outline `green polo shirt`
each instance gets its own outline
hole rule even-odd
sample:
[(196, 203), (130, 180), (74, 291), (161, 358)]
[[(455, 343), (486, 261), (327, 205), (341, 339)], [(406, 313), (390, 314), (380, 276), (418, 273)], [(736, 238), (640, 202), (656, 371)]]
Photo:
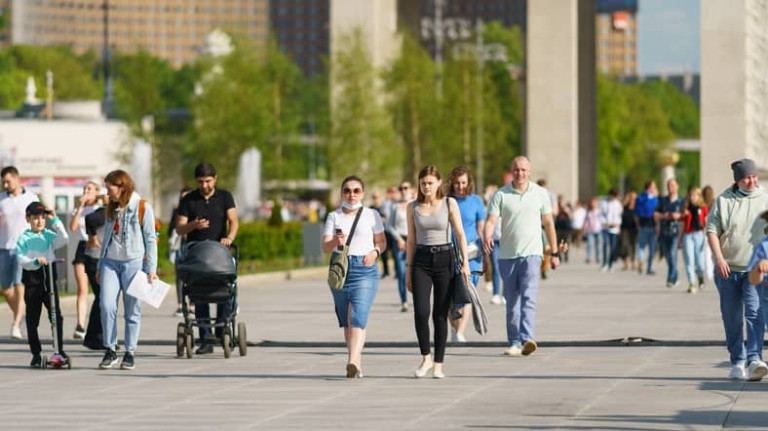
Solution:
[(548, 191), (535, 183), (529, 182), (527, 190), (523, 193), (515, 190), (511, 183), (499, 189), (493, 197), (488, 208), (488, 213), (500, 217), (501, 229), (501, 235), (499, 255), (499, 259), (511, 259), (530, 256), (543, 256), (542, 226), (541, 221), (542, 216), (552, 212), (551, 203)]

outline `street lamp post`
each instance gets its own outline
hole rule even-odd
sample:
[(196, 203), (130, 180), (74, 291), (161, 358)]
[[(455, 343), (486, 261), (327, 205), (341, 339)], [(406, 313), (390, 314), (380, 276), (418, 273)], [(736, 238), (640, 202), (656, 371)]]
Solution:
[(102, 54), (104, 83), (104, 94), (102, 104), (102, 112), (106, 118), (112, 115), (114, 99), (113, 98), (113, 90), (110, 69), (111, 54), (109, 44), (109, 8), (110, 10), (109, 0), (104, 0), (102, 5), (103, 15), (103, 50)]
[(434, 18), (422, 18), (420, 27), (422, 39), (427, 40), (434, 39), (435, 43), (435, 56), (436, 70), (435, 74), (436, 96), (438, 100), (442, 99), (443, 52), (444, 43), (446, 39), (453, 41), (460, 40), (468, 40), (471, 36), (471, 23), (468, 19), (462, 18), (444, 18), (444, 14), (445, 0), (434, 0)]

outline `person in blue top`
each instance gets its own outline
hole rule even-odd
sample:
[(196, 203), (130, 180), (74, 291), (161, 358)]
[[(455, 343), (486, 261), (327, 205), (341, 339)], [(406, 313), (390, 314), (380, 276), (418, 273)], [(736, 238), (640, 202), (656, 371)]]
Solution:
[[(41, 202), (32, 202), (25, 209), (26, 219), (30, 227), (22, 233), (17, 242), (15, 251), (22, 268), (22, 280), (25, 286), (26, 319), (29, 347), (33, 357), (29, 367), (38, 368), (42, 367), (41, 344), (38, 333), (38, 327), (43, 304), (49, 311), (51, 307), (50, 299), (45, 286), (49, 282), (47, 265), (53, 265), (54, 255), (54, 250), (66, 246), (68, 242), (68, 234), (62, 222), (55, 216), (54, 212), (48, 209)], [(53, 267), (53, 279), (54, 299), (56, 307), (56, 335), (60, 349), (58, 353), (62, 356), (67, 357), (62, 348), (63, 332), (63, 324), (56, 283), (56, 271)], [(52, 229), (46, 229), (46, 218), (50, 220)]]
[(643, 268), (644, 250), (647, 246), (648, 252), (646, 274), (653, 275), (652, 265), (656, 248), (656, 241), (658, 234), (657, 222), (654, 216), (655, 211), (658, 205), (658, 190), (655, 182), (652, 180), (646, 183), (644, 191), (638, 195), (635, 206), (634, 214), (638, 228), (638, 246), (637, 250), (638, 268), (638, 273), (642, 274)]
[[(481, 197), (474, 193), (475, 185), (470, 170), (464, 166), (458, 166), (451, 171), (449, 184), (450, 190), (449, 196), (455, 199), (458, 205), (465, 234), (469, 259), (470, 271), (475, 272), (482, 271), (482, 235), (486, 213), (484, 203)], [(451, 321), (452, 329), (452, 342), (466, 342), (464, 331), (471, 317), (471, 308), (468, 303), (462, 310), (462, 318)], [(480, 277), (474, 273), (471, 277), (472, 284), (476, 287)]]

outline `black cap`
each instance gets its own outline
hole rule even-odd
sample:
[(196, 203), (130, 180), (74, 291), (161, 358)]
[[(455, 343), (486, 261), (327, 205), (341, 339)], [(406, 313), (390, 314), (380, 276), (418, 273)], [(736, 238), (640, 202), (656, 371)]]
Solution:
[(26, 215), (28, 216), (33, 215), (37, 215), (46, 214), (50, 211), (40, 202), (31, 202), (26, 208)]

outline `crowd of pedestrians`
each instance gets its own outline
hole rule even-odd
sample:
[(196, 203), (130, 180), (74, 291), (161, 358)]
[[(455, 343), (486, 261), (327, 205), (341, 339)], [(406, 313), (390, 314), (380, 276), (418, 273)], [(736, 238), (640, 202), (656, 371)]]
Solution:
[[(408, 312), (413, 303), (414, 328), (422, 359), (413, 374), (417, 377), (445, 378), (444, 361), (449, 332), (454, 343), (464, 343), (473, 308), (456, 298), (461, 285), (474, 290), (485, 271), (493, 305), (504, 305), (508, 347), (502, 352), (506, 356), (531, 356), (538, 348), (535, 335), (538, 288), (547, 271), (569, 261), (569, 249), (585, 247), (585, 262), (601, 272), (615, 272), (620, 259), (622, 272), (653, 275), (657, 253), (666, 264), (666, 288), (679, 286), (678, 257), (682, 252), (688, 293), (695, 294), (713, 280), (719, 294), (721, 314), (731, 365), (728, 378), (757, 381), (768, 375), (768, 367), (761, 357), (768, 310), (763, 282), (768, 270), (768, 196), (759, 184), (755, 163), (747, 158), (732, 163), (733, 184), (717, 197), (713, 188), (690, 186), (683, 197), (675, 178), (665, 180), (662, 197), (654, 180), (648, 181), (641, 193), (609, 191), (607, 195), (571, 204), (545, 187), (544, 181), (531, 182), (531, 161), (520, 155), (510, 165), (511, 181), (499, 188), (490, 186), (482, 196), (476, 193), (471, 171), (462, 165), (453, 169), (445, 182), (435, 166), (425, 166), (419, 173), (416, 188), (408, 180), (386, 190), (386, 200), (374, 192), (372, 207), (365, 207), (365, 183), (357, 176), (345, 177), (340, 186), (340, 207), (326, 216), (322, 239), (323, 251), (336, 254), (343, 248), (349, 257), (340, 288), (331, 290), (334, 308), (348, 351), (346, 377), (362, 378), (362, 357), (369, 314), (378, 291), (380, 277), (396, 276), (401, 311)], [(75, 334), (89, 348), (106, 350), (100, 368), (109, 368), (117, 363), (117, 313), (120, 296), (124, 305), (125, 351), (120, 368), (134, 368), (142, 314), (138, 299), (124, 293), (135, 276), (143, 273), (149, 283), (157, 279), (157, 235), (153, 208), (137, 193), (129, 174), (117, 169), (105, 176), (106, 195), (100, 195), (100, 184), (88, 183), (67, 227), (79, 241), (73, 264), (78, 288)], [(69, 234), (61, 221), (32, 194), (23, 188), (16, 168), (7, 166), (1, 173), (4, 190), (0, 199), (0, 288), (13, 313), (12, 338), (23, 338), (20, 323), (25, 314), (33, 368), (41, 366), (38, 326), (42, 307), (52, 307), (43, 291), (54, 250), (66, 244)], [(184, 189), (172, 221), (172, 241), (216, 241), (230, 248), (237, 234), (239, 221), (231, 193), (217, 188), (215, 167), (203, 163), (195, 169), (197, 190)], [(201, 345), (197, 354), (211, 353), (221, 327), (200, 327)], [(211, 320), (208, 304), (195, 304), (195, 318)], [(89, 283), (96, 297), (87, 322), (85, 296)], [(232, 313), (218, 304), (216, 322)], [(57, 337), (62, 338), (62, 319), (57, 313)], [(378, 261), (382, 259), (384, 272), (380, 274)]]

